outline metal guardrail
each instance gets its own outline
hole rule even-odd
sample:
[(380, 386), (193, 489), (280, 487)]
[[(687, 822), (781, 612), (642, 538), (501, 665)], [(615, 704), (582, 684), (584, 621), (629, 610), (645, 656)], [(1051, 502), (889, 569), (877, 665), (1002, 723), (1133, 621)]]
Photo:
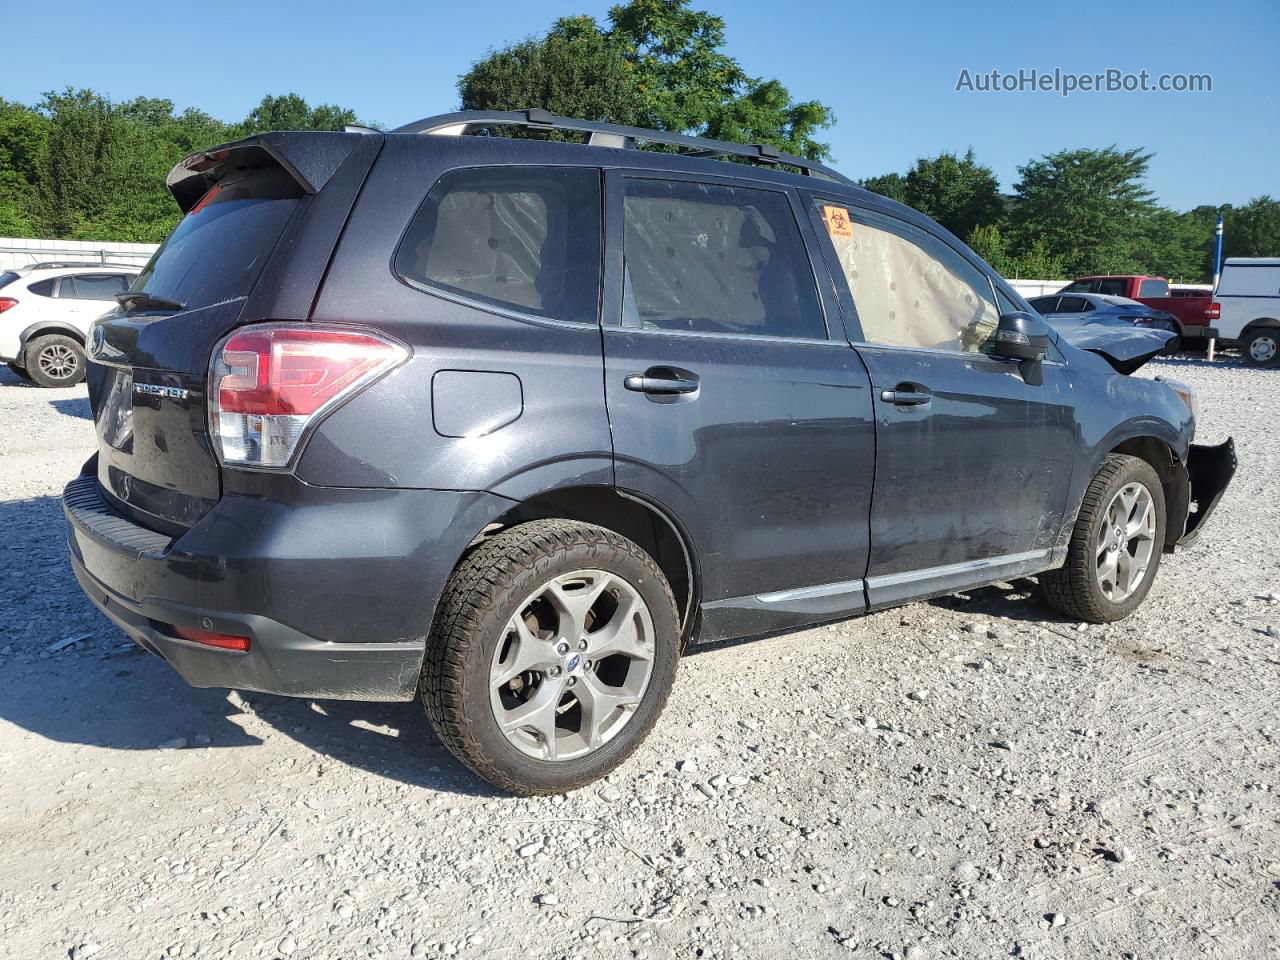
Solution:
[[(80, 247), (68, 245), (35, 246), (13, 245), (0, 245), (0, 269), (10, 266), (20, 266), (56, 260), (65, 260), (119, 265), (123, 261), (130, 264), (144, 265), (149, 260), (156, 245), (152, 245), (151, 250), (122, 250), (109, 247)], [(2, 261), (15, 260), (7, 265)]]

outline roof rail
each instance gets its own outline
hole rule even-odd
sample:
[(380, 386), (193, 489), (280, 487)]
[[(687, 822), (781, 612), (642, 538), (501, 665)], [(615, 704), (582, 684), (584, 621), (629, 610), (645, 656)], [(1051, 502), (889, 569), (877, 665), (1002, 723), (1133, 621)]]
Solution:
[(142, 265), (136, 263), (132, 264), (98, 261), (47, 261), (28, 264), (24, 264), (13, 269), (33, 270), (38, 269), (82, 268), (117, 268), (140, 269)]
[(628, 149), (636, 147), (637, 142), (648, 142), (680, 147), (690, 156), (709, 158), (730, 157), (741, 158), (761, 165), (793, 167), (805, 174), (849, 185), (854, 183), (838, 172), (822, 164), (784, 153), (767, 144), (743, 144), (603, 122), (556, 116), (544, 110), (535, 108), (515, 111), (463, 111), (424, 118), (394, 129), (392, 133), (411, 134), (464, 135), (472, 131), (500, 126), (516, 126), (535, 131), (563, 130), (588, 134), (586, 145)]

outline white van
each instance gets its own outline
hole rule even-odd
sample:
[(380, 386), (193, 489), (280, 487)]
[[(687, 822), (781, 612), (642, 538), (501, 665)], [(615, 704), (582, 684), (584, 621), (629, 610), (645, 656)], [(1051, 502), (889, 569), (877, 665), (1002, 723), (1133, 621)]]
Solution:
[(1221, 313), (1216, 325), (1221, 339), (1240, 343), (1245, 361), (1258, 366), (1280, 366), (1280, 258), (1230, 258), (1225, 261), (1214, 298), (1220, 305)]

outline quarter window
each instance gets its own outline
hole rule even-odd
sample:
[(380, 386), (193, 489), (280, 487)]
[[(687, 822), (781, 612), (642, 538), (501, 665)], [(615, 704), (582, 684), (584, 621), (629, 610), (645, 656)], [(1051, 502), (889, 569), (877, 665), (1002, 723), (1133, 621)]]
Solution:
[(623, 325), (637, 328), (826, 340), (826, 327), (810, 262), (788, 199), (784, 193), (742, 187), (636, 178), (626, 180), (624, 202), (626, 275), (624, 288)]
[(1056, 312), (1063, 313), (1080, 313), (1089, 311), (1093, 309), (1092, 305), (1086, 299), (1079, 297), (1063, 297), (1059, 306)]
[(903, 222), (866, 211), (851, 211), (845, 204), (819, 200), (815, 205), (851, 293), (865, 342), (896, 346), (974, 352), (990, 352), (1000, 317), (989, 279), (950, 247), (930, 234)]
[(59, 298), (69, 298), (107, 301), (113, 299), (115, 294), (123, 292), (129, 287), (125, 277), (121, 275), (75, 275), (63, 277), (59, 289)]
[(597, 322), (600, 251), (599, 171), (585, 168), (535, 168), (514, 166), (464, 169), (445, 175), (429, 192), (398, 248), (393, 267), (401, 278), (494, 305), (549, 318), (586, 323)]

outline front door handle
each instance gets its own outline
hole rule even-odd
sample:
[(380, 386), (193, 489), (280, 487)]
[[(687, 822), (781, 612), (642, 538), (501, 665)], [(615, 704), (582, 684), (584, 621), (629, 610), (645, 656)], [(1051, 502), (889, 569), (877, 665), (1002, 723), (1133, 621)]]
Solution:
[(899, 406), (918, 406), (928, 404), (932, 398), (931, 393), (925, 388), (917, 384), (902, 383), (892, 390), (881, 390), (880, 399), (884, 402)]
[(699, 380), (691, 375), (680, 375), (670, 369), (652, 368), (642, 375), (638, 374), (628, 375), (624, 380), (624, 387), (628, 390), (658, 396), (672, 396), (696, 393), (699, 388)]

